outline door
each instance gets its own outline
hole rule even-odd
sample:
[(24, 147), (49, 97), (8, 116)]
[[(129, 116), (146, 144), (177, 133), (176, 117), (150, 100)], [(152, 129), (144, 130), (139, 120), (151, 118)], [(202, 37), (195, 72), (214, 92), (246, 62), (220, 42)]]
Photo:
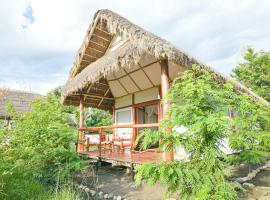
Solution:
[[(145, 124), (158, 123), (159, 119), (159, 112), (158, 108), (159, 104), (157, 103), (155, 104), (148, 104), (150, 105), (145, 104), (141, 106), (136, 106), (136, 110), (135, 108), (136, 114), (136, 123), (139, 124)], [(139, 133), (144, 130), (145, 128), (137, 128), (136, 133), (136, 137), (141, 134)], [(158, 143), (150, 146), (150, 148), (154, 148), (158, 147)], [(146, 128), (148, 129), (156, 130), (159, 128), (155, 127), (150, 127), (152, 128)], [(143, 139), (142, 137), (138, 142), (139, 146)], [(138, 146), (135, 148), (138, 149)]]

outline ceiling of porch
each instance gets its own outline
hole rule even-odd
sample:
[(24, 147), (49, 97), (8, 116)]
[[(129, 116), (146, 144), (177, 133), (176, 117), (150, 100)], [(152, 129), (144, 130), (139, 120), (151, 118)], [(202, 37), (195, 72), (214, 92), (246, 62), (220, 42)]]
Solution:
[[(149, 54), (144, 54), (138, 64), (134, 64), (128, 67), (120, 69), (119, 71), (110, 74), (106, 77), (112, 93), (114, 97), (119, 97), (130, 94), (160, 85), (161, 77), (161, 67), (159, 61)], [(177, 76), (177, 74), (183, 71), (183, 68), (175, 64), (169, 63), (169, 75), (171, 81)]]

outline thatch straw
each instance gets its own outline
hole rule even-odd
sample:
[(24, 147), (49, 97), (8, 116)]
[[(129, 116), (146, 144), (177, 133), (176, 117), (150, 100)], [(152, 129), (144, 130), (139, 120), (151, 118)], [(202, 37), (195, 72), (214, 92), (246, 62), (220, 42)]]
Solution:
[(14, 90), (6, 89), (0, 89), (0, 118), (8, 118), (10, 117), (8, 113), (7, 113), (5, 109), (7, 104), (9, 103), (13, 106), (15, 110), (18, 114), (21, 114), (32, 111), (31, 110), (31, 103), (34, 99), (39, 98), (41, 98), (41, 95), (35, 93), (23, 91)]
[[(221, 82), (231, 81), (237, 90), (244, 92), (252, 96), (256, 99), (262, 102), (265, 106), (270, 106), (270, 103), (265, 100), (235, 80), (224, 75), (218, 72), (212, 68), (200, 62), (199, 61), (183, 51), (177, 48), (169, 42), (153, 34), (134, 24), (128, 20), (113, 12), (108, 10), (100, 10), (95, 14), (94, 21), (89, 28), (94, 29), (97, 21), (106, 22), (109, 31), (112, 35), (121, 36), (123, 40), (127, 40), (128, 42), (124, 47), (102, 57), (89, 65), (79, 74), (74, 78), (71, 73), (70, 77), (62, 93), (62, 99), (65, 104), (67, 97), (71, 96), (87, 86), (91, 82), (95, 82), (104, 75), (105, 78), (107, 74), (117, 71), (121, 68), (127, 67), (131, 63), (137, 63), (144, 52), (152, 55), (158, 60), (167, 59), (171, 62), (181, 66), (187, 69), (192, 67), (195, 64), (207, 69), (214, 74), (214, 77)], [(74, 72), (79, 65), (75, 64), (71, 72)], [(94, 31), (88, 31), (89, 34)], [(87, 38), (91, 38), (88, 34)]]

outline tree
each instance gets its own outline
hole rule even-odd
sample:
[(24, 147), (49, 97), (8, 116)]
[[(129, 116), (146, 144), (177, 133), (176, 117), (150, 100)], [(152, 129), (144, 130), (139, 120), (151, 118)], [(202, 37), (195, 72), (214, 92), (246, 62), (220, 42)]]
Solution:
[[(191, 70), (187, 70), (184, 74), (175, 79), (169, 91), (167, 97), (171, 104), (171, 108), (167, 119), (163, 120), (161, 124), (161, 130), (154, 133), (149, 130), (140, 135), (144, 138), (141, 148), (145, 149), (150, 145), (162, 140), (161, 149), (166, 151), (170, 150), (172, 146), (176, 149), (180, 146), (184, 147), (185, 151), (190, 155), (188, 160), (177, 161), (166, 163), (146, 164), (136, 168), (136, 180), (137, 184), (145, 183), (154, 184), (159, 180), (166, 188), (167, 195), (178, 194), (181, 199), (237, 199), (237, 195), (234, 189), (234, 185), (230, 183), (226, 174), (226, 169), (225, 167), (227, 159), (231, 163), (247, 162), (258, 163), (263, 162), (269, 154), (270, 140), (270, 117), (267, 109), (258, 102), (245, 94), (235, 91), (231, 83), (227, 83), (223, 84), (214, 79), (211, 73), (206, 70), (194, 65)], [(220, 141), (225, 138), (229, 138), (231, 149), (240, 152), (237, 156), (227, 157), (220, 149)], [(183, 126), (186, 127), (186, 131), (180, 134), (175, 128)], [(232, 111), (237, 114), (233, 119), (228, 116), (228, 111)], [(169, 133), (163, 133), (165, 128), (171, 130)]]
[(76, 170), (80, 169), (83, 165), (75, 150), (75, 144), (77, 132), (74, 128), (70, 127), (65, 106), (61, 105), (58, 97), (52, 93), (41, 99), (34, 101), (32, 105), (33, 111), (22, 115), (18, 116), (13, 111), (12, 116), (14, 123), (12, 130), (0, 130), (0, 180), (3, 184), (3, 196), (0, 195), (0, 199), (38, 199), (36, 196), (45, 191), (44, 187), (46, 188), (57, 183), (66, 180)]
[(85, 117), (85, 123), (87, 127), (101, 126), (112, 125), (112, 115), (107, 111), (102, 110), (94, 108), (90, 108), (86, 110)]
[(257, 94), (269, 101), (270, 101), (270, 53), (262, 51), (258, 52), (251, 48), (248, 48), (244, 54), (243, 56), (244, 60), (244, 61), (237, 66), (233, 71), (233, 76), (242, 82), (248, 87), (249, 87), (254, 90)]

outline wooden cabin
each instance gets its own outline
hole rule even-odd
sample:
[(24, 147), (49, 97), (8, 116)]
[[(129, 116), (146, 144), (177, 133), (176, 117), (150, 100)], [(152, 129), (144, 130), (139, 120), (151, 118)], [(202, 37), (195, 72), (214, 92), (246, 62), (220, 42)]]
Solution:
[[(165, 102), (161, 105), (161, 99), (167, 92), (173, 79), (194, 64), (207, 68), (217, 77), (221, 80), (229, 79), (211, 68), (201, 63), (191, 56), (179, 49), (169, 42), (147, 31), (115, 13), (108, 10), (99, 10), (95, 15), (77, 55), (74, 65), (70, 72), (69, 78), (63, 89), (62, 96), (62, 100), (65, 105), (72, 105), (80, 107), (80, 120), (79, 137), (77, 151), (82, 154), (86, 154), (91, 158), (97, 159), (111, 163), (129, 166), (135, 164), (139, 164), (147, 162), (172, 161), (176, 156), (173, 152), (161, 153), (155, 149), (159, 144), (143, 152), (138, 151), (134, 143), (140, 131), (146, 128), (158, 129), (160, 120), (164, 118), (169, 108), (169, 102)], [(110, 111), (113, 115), (114, 122), (112, 126), (94, 127), (85, 127), (83, 123), (84, 109), (86, 107), (97, 108)], [(253, 93), (240, 84), (232, 80), (236, 87), (249, 93)]]
[(23, 114), (31, 111), (31, 103), (34, 99), (39, 98), (42, 96), (40, 95), (35, 93), (23, 91), (6, 89), (2, 88), (1, 90), (0, 88), (0, 119), (4, 120), (5, 122), (5, 127), (10, 127), (12, 118), (6, 111), (6, 107), (9, 102), (14, 108), (17, 114)]

